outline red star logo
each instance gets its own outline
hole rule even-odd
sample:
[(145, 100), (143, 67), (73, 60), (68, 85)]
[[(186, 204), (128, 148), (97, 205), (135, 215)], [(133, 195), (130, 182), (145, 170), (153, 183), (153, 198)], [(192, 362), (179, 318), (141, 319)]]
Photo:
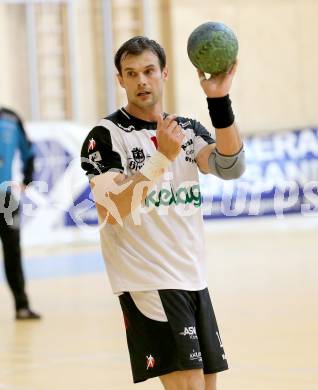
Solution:
[(88, 146), (88, 152), (94, 150), (96, 146), (96, 142), (92, 137), (89, 141)]
[(148, 356), (146, 356), (147, 361), (146, 363), (147, 371), (149, 368), (153, 368), (155, 365), (155, 359), (151, 354)]

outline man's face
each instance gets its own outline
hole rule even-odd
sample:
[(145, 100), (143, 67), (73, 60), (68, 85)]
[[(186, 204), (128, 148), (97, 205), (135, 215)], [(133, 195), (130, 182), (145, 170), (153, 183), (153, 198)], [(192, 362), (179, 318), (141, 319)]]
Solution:
[(167, 79), (168, 72), (166, 67), (161, 71), (158, 57), (152, 52), (147, 50), (138, 56), (134, 55), (127, 55), (121, 62), (122, 75), (118, 75), (118, 77), (120, 84), (126, 91), (128, 102), (136, 106), (141, 109), (149, 108), (161, 100), (164, 81)]

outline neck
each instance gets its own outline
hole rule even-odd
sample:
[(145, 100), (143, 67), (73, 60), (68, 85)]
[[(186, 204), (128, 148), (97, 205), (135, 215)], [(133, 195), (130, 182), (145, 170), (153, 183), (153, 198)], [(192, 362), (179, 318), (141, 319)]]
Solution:
[(145, 121), (154, 122), (158, 121), (157, 120), (158, 115), (162, 114), (162, 104), (157, 104), (148, 108), (141, 108), (129, 102), (125, 108), (126, 111), (133, 116)]

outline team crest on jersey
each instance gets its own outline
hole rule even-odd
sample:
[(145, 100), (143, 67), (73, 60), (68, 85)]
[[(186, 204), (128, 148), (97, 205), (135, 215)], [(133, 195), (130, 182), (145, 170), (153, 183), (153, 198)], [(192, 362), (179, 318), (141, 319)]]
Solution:
[(185, 161), (192, 163), (195, 163), (194, 154), (194, 144), (192, 139), (189, 139), (188, 141), (181, 145), (181, 148), (184, 150), (185, 154)]
[[(136, 171), (141, 169), (144, 164), (145, 160), (145, 156), (144, 152), (142, 148), (141, 148), (136, 147), (131, 150), (133, 158), (129, 158), (129, 168)], [(151, 157), (149, 156), (147, 155), (147, 157)]]
[(92, 138), (89, 140), (88, 147), (88, 152), (93, 151), (95, 149), (96, 145), (96, 140), (95, 142), (94, 138)]

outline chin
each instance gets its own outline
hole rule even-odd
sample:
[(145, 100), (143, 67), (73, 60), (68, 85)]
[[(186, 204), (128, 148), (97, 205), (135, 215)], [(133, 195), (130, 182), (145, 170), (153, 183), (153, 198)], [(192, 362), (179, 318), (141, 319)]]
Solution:
[(156, 104), (152, 101), (148, 101), (150, 102), (141, 102), (143, 103), (138, 102), (138, 104), (136, 104), (139, 108), (143, 109), (151, 107), (155, 105)]

